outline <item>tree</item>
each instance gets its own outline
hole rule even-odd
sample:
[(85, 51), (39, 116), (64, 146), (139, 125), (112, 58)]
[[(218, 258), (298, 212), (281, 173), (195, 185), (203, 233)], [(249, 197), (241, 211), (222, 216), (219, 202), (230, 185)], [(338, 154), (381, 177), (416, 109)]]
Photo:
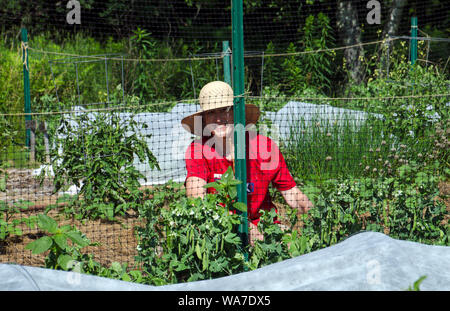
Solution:
[(361, 44), (361, 28), (359, 24), (358, 12), (353, 3), (353, 1), (338, 1), (337, 10), (337, 27), (344, 45), (347, 46), (353, 46), (345, 49), (344, 54), (345, 65), (349, 75), (349, 80), (359, 85), (364, 79), (364, 68), (362, 60), (364, 59), (364, 50), (362, 46), (354, 46), (360, 44)]

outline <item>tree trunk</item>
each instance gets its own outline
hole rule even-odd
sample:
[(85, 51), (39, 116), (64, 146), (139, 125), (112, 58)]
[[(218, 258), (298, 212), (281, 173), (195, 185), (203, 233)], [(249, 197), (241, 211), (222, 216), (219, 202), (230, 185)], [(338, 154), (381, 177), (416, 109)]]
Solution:
[[(405, 7), (408, 1), (406, 0), (392, 0), (389, 16), (384, 28), (383, 34), (383, 38), (386, 38), (397, 35), (398, 29), (401, 22), (404, 7)], [(382, 70), (387, 69), (388, 64), (387, 63), (387, 55), (388, 51), (392, 53), (393, 41), (387, 41), (384, 47), (384, 54), (382, 57), (380, 53), (381, 60)]]
[[(337, 27), (342, 41), (345, 46), (348, 46), (357, 44), (361, 44), (361, 29), (359, 25), (358, 13), (355, 7), (353, 6), (352, 1), (338, 1), (337, 12)], [(363, 63), (364, 51), (362, 45), (345, 49), (344, 52), (345, 65), (349, 75), (349, 82), (359, 84), (363, 81), (365, 76)]]
[(407, 0), (393, 0), (391, 6), (389, 17), (389, 18), (386, 23), (383, 34), (383, 37), (389, 36), (396, 35), (400, 24), (403, 12), (403, 10), (407, 3)]

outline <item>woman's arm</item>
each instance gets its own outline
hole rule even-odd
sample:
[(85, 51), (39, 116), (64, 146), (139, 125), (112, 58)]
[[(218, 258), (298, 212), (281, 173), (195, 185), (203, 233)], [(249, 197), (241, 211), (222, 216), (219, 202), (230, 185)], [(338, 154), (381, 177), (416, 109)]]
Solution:
[(296, 208), (302, 214), (304, 214), (308, 212), (313, 206), (312, 202), (311, 202), (305, 194), (303, 194), (297, 186), (285, 191), (280, 191), (280, 192), (288, 205), (292, 208)]
[(187, 197), (199, 197), (203, 198), (206, 194), (206, 189), (204, 186), (206, 185), (206, 181), (203, 179), (198, 177), (192, 176), (193, 177), (188, 177), (186, 181), (186, 193)]

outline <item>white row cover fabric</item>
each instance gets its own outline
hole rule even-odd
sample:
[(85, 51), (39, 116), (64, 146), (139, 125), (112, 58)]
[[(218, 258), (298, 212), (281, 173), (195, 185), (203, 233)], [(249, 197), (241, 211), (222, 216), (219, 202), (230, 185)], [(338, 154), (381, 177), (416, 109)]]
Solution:
[(336, 245), (277, 263), (255, 270), (217, 279), (161, 286), (150, 286), (76, 273), (8, 264), (0, 264), (0, 291), (72, 291), (76, 290), (87, 291), (215, 291), (373, 291), (402, 291), (413, 285), (421, 276), (426, 276), (419, 287), (423, 291), (441, 291), (450, 290), (450, 247), (427, 245), (419, 243), (393, 239), (383, 234), (374, 232), (363, 232), (354, 235)]

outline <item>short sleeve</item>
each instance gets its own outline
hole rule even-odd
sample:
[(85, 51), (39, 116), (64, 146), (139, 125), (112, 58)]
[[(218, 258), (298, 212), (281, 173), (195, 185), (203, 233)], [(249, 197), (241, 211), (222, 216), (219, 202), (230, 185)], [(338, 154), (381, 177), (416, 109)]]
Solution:
[(203, 155), (203, 145), (198, 141), (193, 141), (189, 146), (186, 151), (185, 156), (185, 161), (187, 173), (186, 179), (190, 177), (198, 177), (206, 181), (208, 176), (208, 170), (206, 160)]
[(296, 186), (296, 182), (295, 181), (291, 175), (288, 169), (285, 161), (284, 158), (279, 150), (278, 149), (279, 155), (279, 166), (276, 171), (273, 178), (272, 183), (279, 191), (285, 191), (290, 189)]

